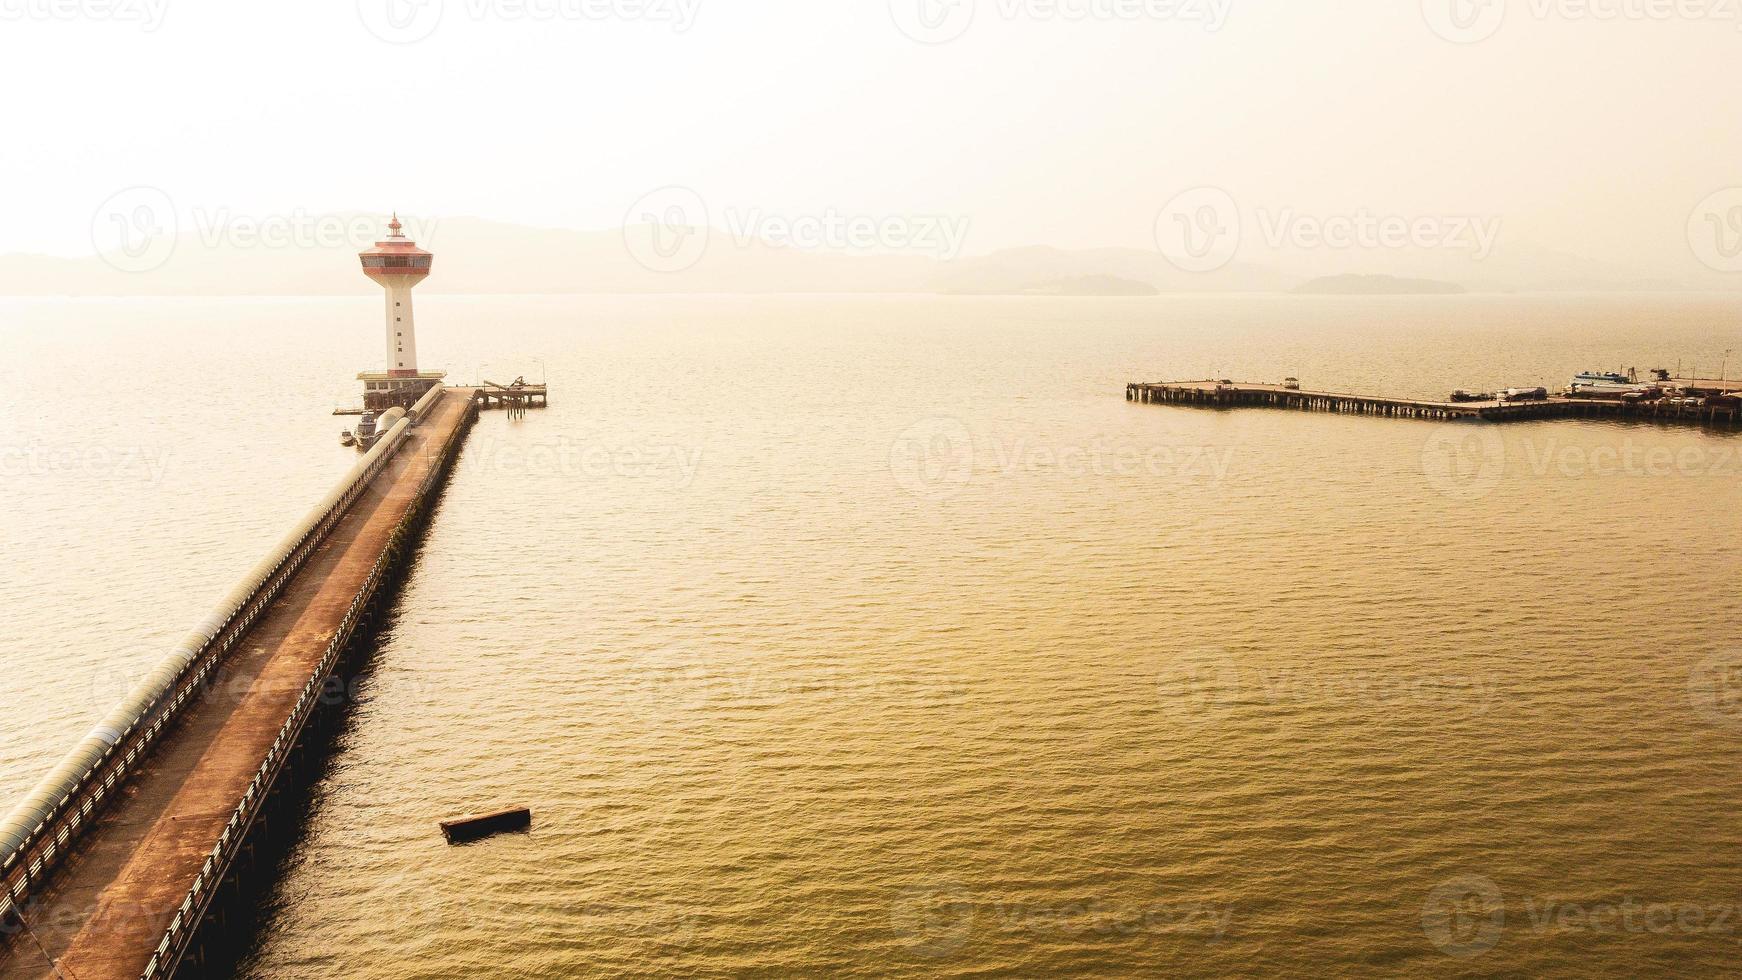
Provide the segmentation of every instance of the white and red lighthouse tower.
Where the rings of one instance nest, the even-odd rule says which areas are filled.
[[[418,368],[414,318],[411,290],[429,275],[434,255],[406,238],[395,213],[389,225],[389,236],[359,254],[364,274],[384,288],[387,363],[385,372],[365,372],[358,377],[365,382],[365,406],[371,408],[409,404],[445,376],[445,372],[420,372]]]

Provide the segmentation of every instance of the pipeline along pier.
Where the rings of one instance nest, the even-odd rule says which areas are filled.
[[[322,700],[323,689],[358,632],[383,610],[482,402],[476,390],[436,387],[405,413],[302,521],[0,823],[0,977],[127,980],[191,974],[203,964],[201,923],[223,915],[225,903],[253,862],[253,844],[274,813],[273,800]]]

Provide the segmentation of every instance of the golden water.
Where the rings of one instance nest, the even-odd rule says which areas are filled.
[[[1575,370],[1716,360],[1733,343],[1740,303],[1718,300],[1458,297],[1425,299],[463,298],[422,296],[420,349],[463,379],[549,373],[554,406],[515,423],[491,414],[475,430],[356,704],[245,972],[254,978],[656,974],[955,975],[1722,972],[1736,968],[1742,926],[1742,844],[1733,813],[1742,785],[1742,437],[1682,428],[1567,422],[1485,428],[1305,413],[1191,410],[1126,404],[1127,380],[1298,375],[1315,387],[1435,396],[1452,387],[1560,383]],[[375,300],[349,300],[0,305],[0,444],[15,449],[1,485],[0,802],[14,799],[355,457],[335,444],[352,371],[376,358]],[[507,802],[534,808],[533,832],[449,849],[436,819]]]

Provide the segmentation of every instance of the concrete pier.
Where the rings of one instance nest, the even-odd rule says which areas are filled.
[[[1556,396],[1535,400],[1460,402],[1407,399],[1293,389],[1280,385],[1206,381],[1158,383],[1130,383],[1125,391],[1128,402],[1221,408],[1263,407],[1436,420],[1466,419],[1493,422],[1570,418],[1629,419],[1734,427],[1738,424],[1738,409],[1731,398],[1697,399],[1660,399],[1649,401],[1627,401]]]
[[[212,650],[187,668],[199,674],[177,682],[175,697],[152,711],[149,730],[125,732],[106,758],[76,785],[0,869],[0,977],[106,980],[167,977],[200,958],[195,938],[207,917],[223,914],[223,895],[232,888],[297,744],[354,632],[385,603],[391,578],[409,557],[419,528],[480,406],[476,389],[452,389],[432,395],[433,402],[348,495],[268,594],[244,604],[235,624],[218,624]]]

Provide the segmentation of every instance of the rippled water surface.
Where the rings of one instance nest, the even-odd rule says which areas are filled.
[[[1742,636],[1742,437],[1690,429],[1570,421],[1483,427],[1257,410],[1220,412],[1127,404],[1127,380],[1298,375],[1312,387],[1437,396],[1451,387],[1562,383],[1574,370],[1716,361],[1734,342],[1742,303],[1726,300],[1455,297],[1426,299],[466,298],[422,297],[420,350],[462,379],[549,374],[553,407],[516,422],[492,413],[475,429],[370,671],[245,971],[250,977],[415,977],[649,974],[952,975],[1730,972],[1742,950]],[[0,636],[0,800],[14,800],[348,465],[329,412],[376,356],[378,299],[0,304],[0,596],[11,628]],[[532,832],[450,849],[434,821],[505,802],[534,808]]]

